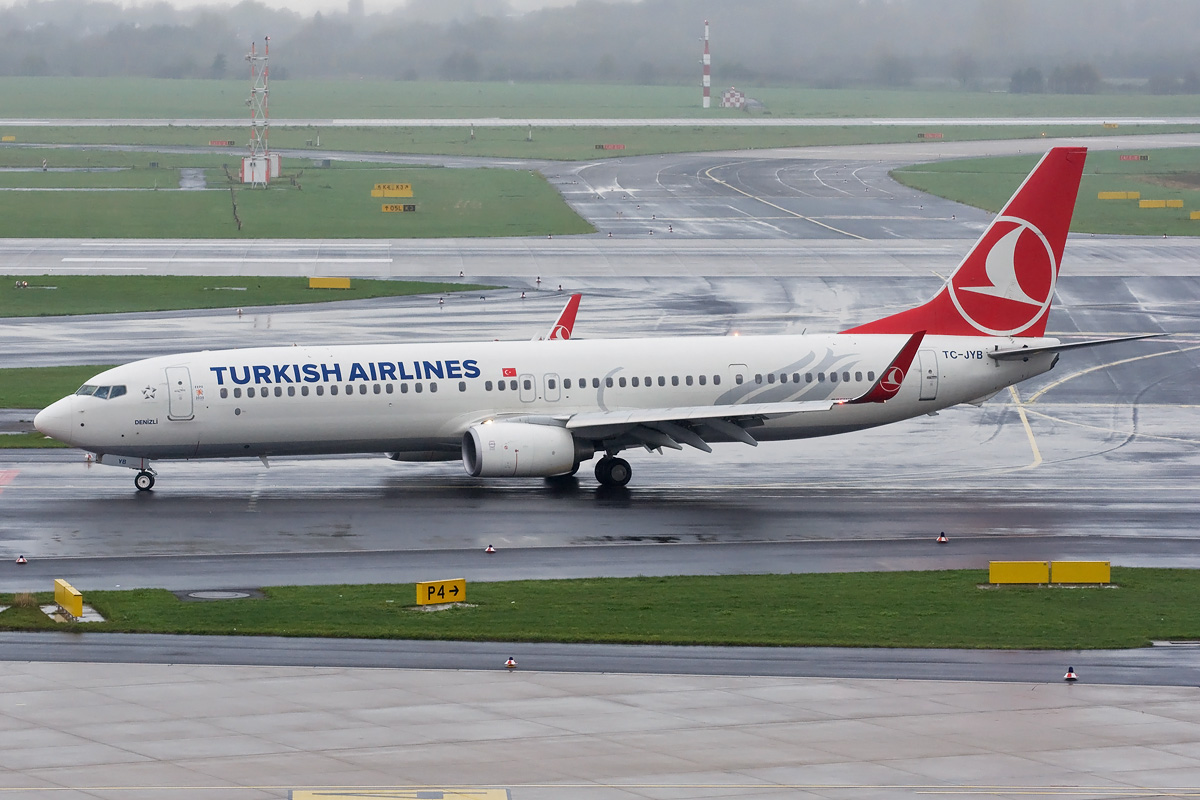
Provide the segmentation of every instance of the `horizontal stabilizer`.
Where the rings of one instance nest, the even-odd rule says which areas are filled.
[[[986,352],[989,357],[997,361],[1012,360],[1019,360],[1038,353],[1063,351],[1159,337],[1167,334],[1161,333],[1115,337],[1075,342],[1016,347]]]

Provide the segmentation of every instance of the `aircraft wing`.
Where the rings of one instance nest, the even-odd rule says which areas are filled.
[[[912,334],[877,381],[862,394],[854,398],[805,401],[768,402],[684,407],[671,407],[584,412],[565,418],[566,428],[586,438],[632,442],[651,448],[660,447],[682,450],[681,443],[711,453],[707,439],[733,439],[756,447],[757,442],[745,427],[768,418],[801,413],[827,412],[837,405],[886,402],[897,394],[925,333],[921,331]]]

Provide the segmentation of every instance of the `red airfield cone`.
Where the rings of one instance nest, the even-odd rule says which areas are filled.
[[[16,560],[15,563],[20,565],[28,563],[26,558],[22,555],[19,555]]]
[[[495,553],[496,551],[494,547],[490,544],[488,545],[487,545],[485,549],[485,553]]]
[[[517,663],[514,658],[510,656],[504,664],[505,668],[509,670],[513,670],[517,667]]]
[[[1064,680],[1068,682],[1073,682],[1077,680],[1077,676],[1072,667],[1069,666],[1067,671],[1064,676]]]
[[[944,544],[948,542],[945,532],[941,532],[935,541],[940,544]]]

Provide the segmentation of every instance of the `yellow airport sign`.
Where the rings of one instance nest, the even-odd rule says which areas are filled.
[[[351,289],[351,279],[343,277],[309,277],[309,289]]]
[[[374,197],[401,197],[413,197],[413,189],[411,183],[380,183],[374,185],[371,195]]]
[[[1102,191],[1097,193],[1097,198],[1100,200],[1114,200],[1137,199],[1137,197],[1129,197],[1130,192],[1122,191]],[[1136,195],[1140,193],[1133,193]]]
[[[77,619],[83,617],[82,594],[66,581],[62,579],[55,579],[54,584],[55,603],[67,614]]]
[[[1050,563],[1043,561],[991,561],[989,565],[989,582],[993,584],[1042,584],[1049,583],[1050,575]]]
[[[1182,199],[1174,199],[1172,200],[1166,200],[1166,208],[1183,208],[1184,204]]]
[[[289,792],[289,800],[510,800],[511,796],[508,790],[499,788],[413,787],[389,788],[327,788],[316,790],[300,790],[294,789]]]
[[[436,581],[420,582],[416,583],[416,601],[418,605],[426,605],[459,602],[464,602],[466,598],[466,579],[450,579]]]
[[[382,212],[387,213],[416,212],[416,204],[382,204]]]
[[[1153,209],[1158,208],[1166,208],[1166,200],[1139,200],[1139,208],[1149,208]]]
[[[1200,220],[1200,211],[1191,211],[1190,214],[1190,220]]]
[[[1054,561],[1051,565],[1051,582],[1056,583],[1081,584],[1105,584],[1111,582],[1111,566],[1109,561]]]
[[[7,142],[15,142],[17,137],[14,135],[4,135],[6,136],[0,137],[0,141]]]

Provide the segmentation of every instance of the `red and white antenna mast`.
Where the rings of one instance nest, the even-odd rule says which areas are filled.
[[[251,157],[266,157],[269,152],[268,142],[269,130],[269,36],[265,38],[263,54],[258,55],[253,42],[250,53],[245,57],[250,66],[251,92],[248,102],[251,113],[251,127],[249,147]]]
[[[711,63],[709,45],[709,23],[707,19],[704,22],[703,48],[702,67],[702,108],[706,109],[710,108],[711,73]]]

